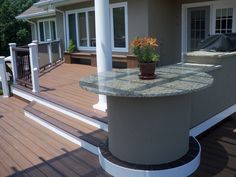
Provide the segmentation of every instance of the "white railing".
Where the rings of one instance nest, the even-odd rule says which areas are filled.
[[[9,87],[7,78],[6,65],[5,61],[5,57],[0,57],[0,74],[1,82],[3,93],[3,97],[9,97]]]

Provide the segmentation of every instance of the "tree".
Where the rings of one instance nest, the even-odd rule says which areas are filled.
[[[15,17],[24,11],[37,1],[38,0],[0,0],[0,55],[9,55],[8,47],[8,43],[14,42],[18,44],[19,45],[24,45],[30,42],[31,38],[31,30],[30,25],[26,22],[21,21],[17,20],[16,19]]]

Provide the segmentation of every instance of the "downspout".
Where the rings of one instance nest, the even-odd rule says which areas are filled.
[[[24,20],[33,25],[34,25],[35,29],[34,27],[35,30],[36,40],[38,39],[37,28],[37,24],[36,23],[31,21],[27,19],[24,19]]]
[[[67,39],[67,35],[66,24],[66,19],[65,12],[60,10],[56,8],[55,7],[55,11],[56,11],[62,14],[63,16],[63,21],[64,35],[64,45],[65,49],[64,50],[68,49],[67,48],[67,41],[66,43]]]

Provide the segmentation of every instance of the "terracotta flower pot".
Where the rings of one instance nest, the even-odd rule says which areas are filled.
[[[155,79],[156,75],[155,76],[156,62],[152,62],[154,63],[139,63],[140,75],[139,74],[140,79]]]

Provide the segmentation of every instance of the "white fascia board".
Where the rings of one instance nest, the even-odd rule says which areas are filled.
[[[41,12],[25,15],[20,15],[15,18],[19,20],[29,19],[41,17],[45,17],[49,16],[56,15],[55,10],[50,10],[48,11]]]
[[[51,1],[53,0],[49,0],[47,1],[46,1],[34,3],[34,6],[39,7],[47,6],[47,5],[51,4],[55,4],[56,3],[66,1],[64,0],[55,0]]]

